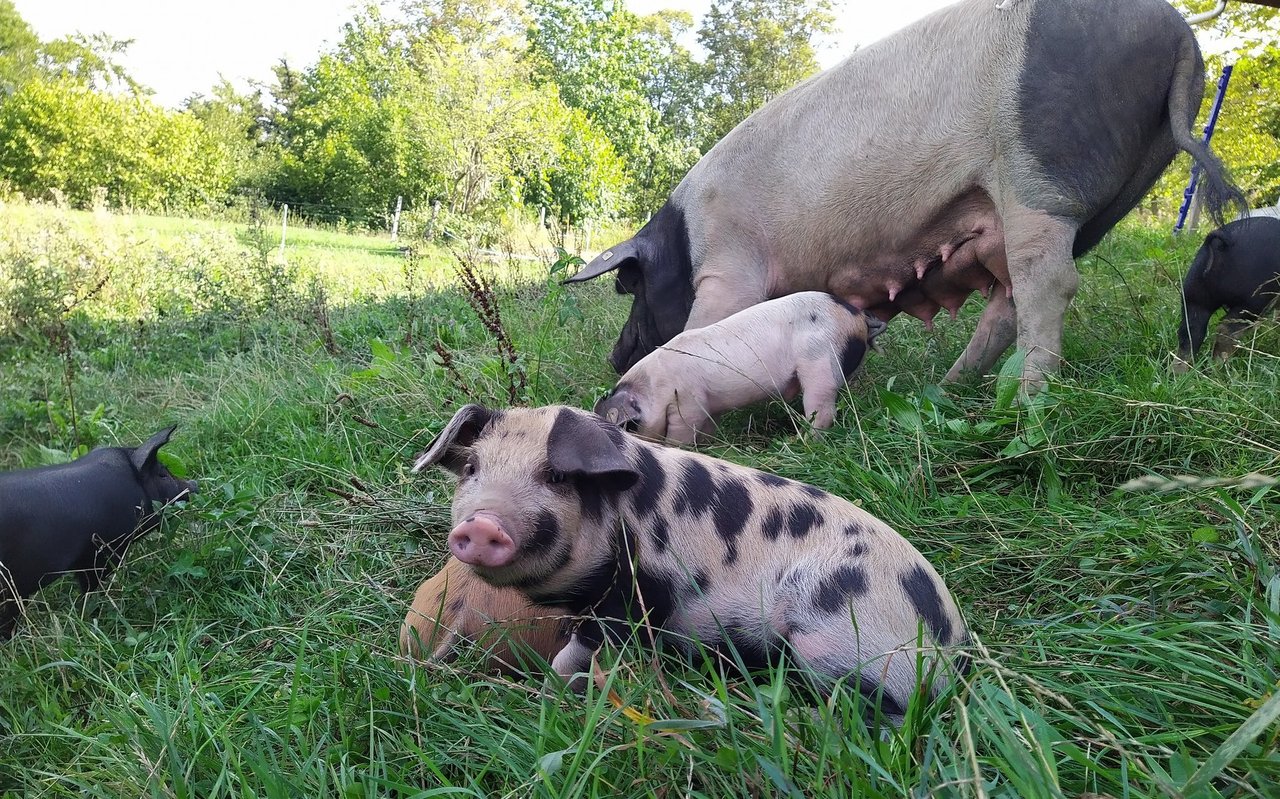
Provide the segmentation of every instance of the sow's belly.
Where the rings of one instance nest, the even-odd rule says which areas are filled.
[[[1003,229],[998,215],[985,196],[952,208],[939,219],[891,249],[831,259],[840,264],[831,268],[824,286],[819,287],[887,321],[900,312],[922,319],[929,328],[937,312],[944,308],[954,317],[969,296],[976,291],[988,297],[997,283],[1011,296]],[[791,291],[802,290],[792,285]]]

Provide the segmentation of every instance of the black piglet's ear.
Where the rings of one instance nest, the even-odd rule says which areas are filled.
[[[160,448],[169,441],[172,432],[177,428],[175,424],[155,434],[145,442],[133,450],[129,456],[134,468],[141,472],[147,464],[155,459]]]
[[[639,479],[639,473],[627,460],[622,448],[623,433],[598,417],[569,409],[563,409],[557,415],[547,440],[548,462],[551,469],[571,477],[583,477],[601,480],[617,491],[629,488]]]
[[[456,474],[462,467],[462,450],[468,447],[476,440],[483,429],[495,416],[495,412],[476,404],[468,404],[457,411],[452,419],[444,429],[433,441],[424,452],[415,457],[411,473],[418,473],[427,466],[438,464]]]

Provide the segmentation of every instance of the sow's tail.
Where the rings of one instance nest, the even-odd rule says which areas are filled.
[[[1191,130],[1203,99],[1204,76],[1203,63],[1193,35],[1188,30],[1187,35],[1183,38],[1168,95],[1168,108],[1172,137],[1179,148],[1189,153],[1200,168],[1199,192],[1214,224],[1220,226],[1226,222],[1230,210],[1240,214],[1248,212],[1248,203],[1243,193],[1232,181],[1226,168],[1207,146],[1192,135]]]

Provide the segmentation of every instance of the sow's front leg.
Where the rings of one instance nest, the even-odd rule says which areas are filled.
[[[966,348],[945,376],[945,382],[956,382],[966,378],[988,374],[1003,353],[1014,344],[1017,334],[1017,317],[1013,302],[1003,285],[997,284],[992,287],[989,299],[976,328]]]
[[[770,298],[767,289],[767,265],[757,257],[746,254],[722,252],[708,257],[700,268],[694,284],[695,296],[684,330],[690,330],[705,327]]]

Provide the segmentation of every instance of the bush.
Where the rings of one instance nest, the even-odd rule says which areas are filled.
[[[95,191],[105,187],[111,205],[149,210],[186,209],[222,200],[234,180],[233,167],[223,150],[213,145],[199,121],[189,113],[169,112],[145,98],[97,92],[69,80],[29,81],[0,105],[0,180],[7,181],[28,197],[45,197],[50,190],[58,190],[74,208],[89,208],[93,203]]]

